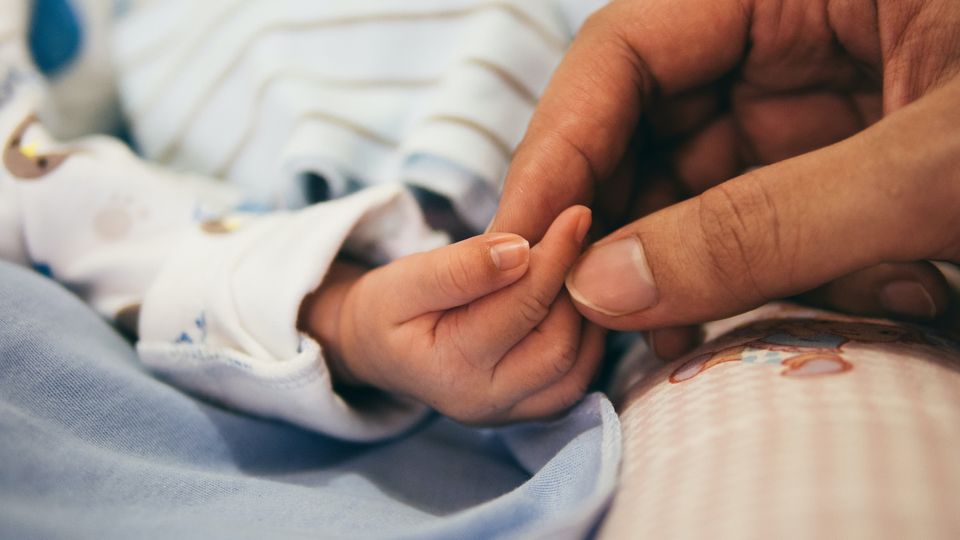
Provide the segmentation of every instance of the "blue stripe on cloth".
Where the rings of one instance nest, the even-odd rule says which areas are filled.
[[[28,41],[35,63],[46,76],[55,76],[66,70],[79,55],[83,44],[83,28],[78,14],[67,0],[34,0],[29,31]]]

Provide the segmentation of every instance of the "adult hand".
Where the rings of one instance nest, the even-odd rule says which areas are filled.
[[[775,299],[811,291],[821,303],[850,312],[932,319],[948,307],[948,287],[928,258],[960,262],[960,10],[953,0],[619,0],[589,19],[554,77],[515,156],[492,230],[515,232],[535,240],[560,210],[616,186],[636,154],[635,145],[668,164],[670,175],[649,175],[636,180],[642,204],[645,190],[654,189],[694,196],[629,224],[600,241],[582,257],[567,281],[582,313],[599,324],[616,329],[650,329],[676,327],[727,316]],[[657,350],[665,357],[683,351],[684,343],[670,343]],[[626,199],[621,188],[613,201]]]

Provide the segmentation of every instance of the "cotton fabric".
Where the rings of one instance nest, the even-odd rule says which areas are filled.
[[[620,449],[618,419],[607,399],[592,395],[561,421],[490,430],[470,429],[440,418],[431,418],[400,437],[378,444],[356,444],[299,429],[289,424],[259,419],[198,400],[144,371],[129,344],[72,294],[33,272],[0,261],[0,463],[0,537],[11,538],[581,538],[591,530],[614,488]]]

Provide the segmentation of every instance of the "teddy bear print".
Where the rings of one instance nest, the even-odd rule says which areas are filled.
[[[92,216],[92,227],[97,237],[104,242],[118,242],[128,237],[138,221],[144,221],[150,216],[146,207],[139,205],[132,196],[125,194],[115,194],[109,198],[106,203]]]
[[[724,337],[713,350],[698,354],[683,363],[671,373],[670,382],[675,384],[690,380],[712,367],[729,362],[782,366],[781,376],[793,378],[806,378],[844,373],[853,369],[853,365],[843,358],[843,348],[850,342],[869,344],[874,343],[930,344],[922,332],[912,328],[887,324],[830,320],[782,319],[765,321],[741,328]]]
[[[6,169],[16,178],[20,180],[37,180],[52,172],[62,165],[70,156],[73,152],[44,152],[40,150],[38,142],[29,140],[27,133],[30,127],[38,121],[35,115],[30,115],[19,124],[7,141],[3,150],[3,162]]]
[[[243,220],[235,216],[229,216],[225,217],[215,218],[205,220],[200,223],[201,230],[208,234],[217,235],[229,234],[237,230],[242,226]]]

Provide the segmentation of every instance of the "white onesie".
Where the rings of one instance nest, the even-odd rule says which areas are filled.
[[[372,413],[352,407],[334,392],[319,344],[295,329],[301,300],[319,285],[332,261],[343,249],[376,263],[446,243],[447,237],[430,229],[403,183],[423,186],[449,197],[465,219],[477,228],[490,216],[510,154],[520,139],[535,102],[573,33],[557,2],[412,1],[395,8],[395,2],[221,1],[120,2],[114,35],[120,96],[144,154],[168,166],[148,165],[117,140],[96,135],[65,143],[52,136],[37,115],[59,131],[84,131],[64,118],[103,119],[89,111],[54,111],[48,96],[66,89],[36,73],[24,42],[28,1],[0,0],[0,141],[4,142],[0,184],[0,257],[36,268],[67,286],[108,319],[138,319],[138,353],[147,367],[175,384],[233,407],[347,439],[370,440],[400,433],[424,415],[425,407],[396,398]],[[297,181],[311,174],[324,178],[335,200],[296,211],[263,211],[305,201]],[[347,196],[351,185],[378,185]],[[202,172],[204,177],[172,171],[185,169]],[[217,174],[231,180],[230,184],[209,179]]]

